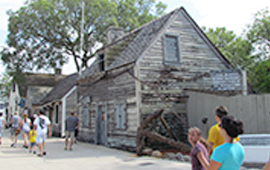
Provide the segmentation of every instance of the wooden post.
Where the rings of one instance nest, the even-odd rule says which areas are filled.
[[[163,117],[161,117],[161,113],[163,112],[163,109],[160,109],[153,114],[149,116],[142,122],[140,128],[139,126],[137,130],[136,145],[136,151],[137,155],[141,155],[142,154],[142,150],[145,144],[144,142],[146,137],[160,142],[165,143],[177,148],[181,151],[186,152],[190,152],[190,146],[180,141],[177,141],[173,135],[170,131],[169,127]],[[156,118],[159,118],[163,125],[167,131],[174,139],[167,138],[157,133],[144,130],[151,121]]]

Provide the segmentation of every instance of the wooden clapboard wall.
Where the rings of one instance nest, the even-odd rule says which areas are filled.
[[[192,23],[185,13],[180,12],[163,31],[139,60],[139,75],[140,79],[146,81],[148,84],[155,85],[162,76],[162,71],[166,70],[175,77],[181,77],[185,79],[191,79],[199,75],[210,72],[212,70],[221,70],[228,69],[226,65],[222,61],[213,50],[211,46],[205,40],[195,27],[193,21]],[[179,81],[174,79],[166,78],[166,77],[161,80],[157,88],[159,92],[165,96],[172,96],[176,94],[181,94],[183,89],[187,88],[190,89],[211,89],[211,78],[206,76],[192,81]],[[164,35],[168,34],[178,35],[180,40],[180,48],[181,62],[177,65],[171,64],[164,64]],[[159,98],[152,89],[141,83],[138,89],[141,96],[141,113],[144,114],[150,113],[163,106],[166,108]],[[180,112],[185,112],[185,105],[182,106],[171,103],[171,106]]]

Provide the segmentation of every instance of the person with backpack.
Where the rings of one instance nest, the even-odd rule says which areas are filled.
[[[42,109],[41,109],[38,114],[38,116],[34,121],[34,129],[36,129],[37,134],[36,138],[36,142],[38,146],[39,150],[39,154],[37,156],[41,157],[46,155],[46,146],[47,132],[49,137],[52,135],[51,127],[51,123],[49,119],[45,114],[45,111]]]
[[[12,117],[9,123],[11,126],[11,131],[10,129],[11,135],[12,144],[9,146],[12,147],[16,148],[17,146],[17,137],[20,133],[22,126],[22,121],[19,115],[18,114],[17,110],[14,115]]]

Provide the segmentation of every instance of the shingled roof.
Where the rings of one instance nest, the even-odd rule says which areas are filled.
[[[170,19],[171,18],[180,10],[180,8],[178,9],[173,11],[168,14],[163,16],[148,23],[134,30],[123,37],[123,38],[119,39],[117,43],[113,43],[107,46],[105,46],[107,58],[114,58],[115,60],[110,64],[109,65],[107,69],[108,70],[136,61],[138,58],[142,53],[147,48]],[[118,47],[119,48],[118,52],[114,53]],[[111,53],[115,55],[110,56]]]
[[[156,36],[162,28],[167,22],[180,8],[164,16],[154,20],[126,34],[122,37],[98,50],[98,53],[102,53],[102,51],[105,51],[107,68],[106,71],[135,61],[142,53]],[[85,70],[80,78],[81,79],[85,79],[90,77],[94,74],[99,72],[98,67],[98,61],[97,59],[92,63],[91,67]]]
[[[213,50],[228,67],[232,67],[228,60],[224,57],[222,53],[218,50],[190,16],[183,7],[180,7],[171,12],[144,25],[126,34],[110,44],[106,45],[97,52],[100,53],[105,52],[106,63],[107,67],[106,70],[110,70],[135,62],[147,48],[155,39],[157,36],[163,29],[171,19],[180,12],[183,12],[184,14],[193,25],[197,31],[203,38],[212,48]],[[89,78],[99,71],[97,69],[98,67],[98,60],[93,63],[96,66],[91,67],[84,71],[82,75],[81,79]]]
[[[67,76],[63,79],[47,94],[39,103],[39,104],[43,104],[54,101],[55,100],[60,100],[66,94],[76,85],[76,81],[78,76],[78,73],[75,73]]]
[[[19,88],[20,96],[22,97],[26,97],[28,88],[30,86],[39,86],[48,87],[52,87],[56,86],[59,82],[61,80],[66,76],[62,75],[49,74],[33,73],[26,73],[22,76],[24,76],[24,78],[23,82],[19,84]]]

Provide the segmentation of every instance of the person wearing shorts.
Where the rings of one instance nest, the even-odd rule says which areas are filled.
[[[69,150],[70,150],[71,152],[73,143],[75,132],[75,130],[78,124],[77,121],[77,117],[76,119],[74,111],[71,111],[70,116],[67,117],[65,121],[66,128],[65,135],[65,146],[64,150],[67,150],[68,144],[69,143]],[[70,143],[69,141],[69,137],[70,139]]]
[[[5,117],[4,119],[3,114],[4,113],[0,112],[0,146],[2,144],[3,130],[5,128],[6,124]]]
[[[36,153],[36,145],[37,147],[36,139],[37,133],[35,129],[33,128],[32,128],[29,133],[30,141],[30,143],[29,152],[32,153],[32,147],[34,151],[33,152],[35,155]]]
[[[12,117],[9,123],[11,126],[11,136],[12,144],[9,146],[16,148],[17,146],[17,137],[20,133],[22,126],[22,121],[18,114],[17,110],[14,115]]]
[[[51,128],[51,123],[49,119],[45,114],[45,111],[41,109],[39,112],[38,116],[34,121],[34,130],[35,128],[37,132],[36,141],[37,144],[39,149],[39,154],[37,156],[41,157],[42,155],[46,155],[46,146],[47,132],[49,137],[50,137],[52,133]]]
[[[23,147],[26,148],[30,147],[29,146],[29,133],[31,129],[30,127],[31,125],[31,121],[28,117],[28,115],[25,111],[24,113],[23,117],[24,116],[22,121],[23,123],[22,128],[22,132],[24,139],[24,143]]]

